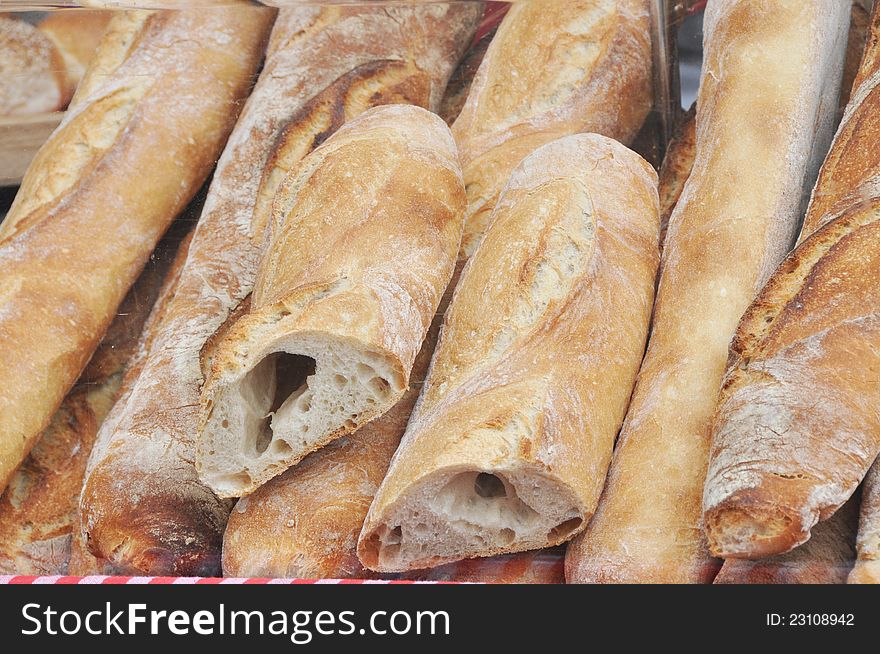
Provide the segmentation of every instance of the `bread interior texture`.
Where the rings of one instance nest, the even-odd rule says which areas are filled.
[[[362,351],[354,346],[318,338],[298,337],[274,349],[236,381],[219,389],[205,430],[212,436],[212,447],[207,456],[211,463],[204,472],[207,481],[224,496],[233,496],[279,473],[312,451],[353,430],[385,411],[403,390],[404,380],[382,356]]]
[[[581,529],[585,519],[579,503],[570,490],[546,476],[519,468],[503,471],[458,470],[437,472],[422,482],[418,491],[407,495],[408,499],[389,513],[389,518],[364,540],[360,555],[366,566],[387,571],[401,571],[452,561],[510,551],[522,551],[565,542]]]

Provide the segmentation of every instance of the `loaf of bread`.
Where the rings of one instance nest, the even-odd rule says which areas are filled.
[[[788,552],[757,560],[735,559],[726,560],[714,580],[714,584],[841,584],[846,583],[848,573],[852,569],[855,556],[855,542],[859,511],[858,497],[854,496],[832,518],[816,527],[812,537],[808,542]]]
[[[26,115],[57,111],[64,108],[72,97],[75,86],[67,77],[64,58],[50,38],[28,22],[8,15],[0,15],[0,116]]]
[[[73,95],[104,34],[111,12],[70,10],[52,12],[36,26],[9,15],[0,15],[0,116],[27,115],[57,111],[65,108]]]
[[[408,387],[412,366],[452,274],[460,241],[466,199],[454,141],[444,122],[424,109],[403,104],[373,109],[344,126],[287,176],[274,200],[272,241],[260,263],[250,309],[217,343],[202,393],[196,464],[202,479],[221,497],[244,496],[315,451],[384,414],[402,398]]]
[[[71,546],[71,540],[86,463],[99,427],[115,402],[127,360],[132,355],[144,321],[157,295],[161,281],[160,266],[149,265],[121,305],[117,316],[77,385],[68,395],[28,457],[14,474],[0,500],[0,572],[11,574],[57,575],[66,573]]]
[[[49,575],[65,574],[67,568],[79,494],[87,460],[99,426],[111,409],[120,386],[122,375],[121,371],[99,382],[79,385],[70,392],[26,459],[12,477],[0,501],[0,574]]]
[[[848,578],[848,583],[857,584],[880,584],[880,463],[875,462],[865,479],[862,492],[861,509],[857,542],[857,559],[854,567]]]
[[[219,164],[177,289],[136,386],[122,406],[119,420],[100,434],[83,493],[83,524],[90,549],[100,555],[107,571],[130,570],[148,574],[218,575],[222,538],[230,507],[199,481],[194,464],[199,395],[218,330],[246,310],[246,299],[252,290],[275,190],[302,158],[344,122],[377,103],[408,102],[436,107],[448,78],[473,35],[482,9],[475,2],[445,5],[378,7],[332,6],[283,8],[276,19],[264,68]]]
[[[524,158],[540,146],[572,133],[594,132],[628,143],[638,132],[652,105],[651,66],[651,45],[648,0],[574,0],[547,2],[539,0],[526,0],[515,3],[504,18],[475,77],[464,108],[452,128],[460,150],[469,204],[462,249],[462,259],[472,255],[481,239],[498,198],[513,170]]]
[[[742,319],[731,348],[731,360],[714,420],[712,450],[703,503],[707,533],[713,551],[726,557],[756,558],[784,552],[806,541],[817,521],[827,519],[852,495],[880,451],[880,418],[871,407],[875,366],[880,366],[880,324],[876,307],[880,305],[876,281],[880,267],[880,200],[861,202],[811,235],[783,263]]]
[[[370,509],[358,545],[359,559],[369,569],[392,572],[433,566],[465,558],[493,555],[559,545],[581,530],[593,512],[644,348],[658,262],[659,223],[656,173],[644,160],[613,140],[595,134],[567,137],[538,149],[516,169],[498,203],[489,233],[463,272],[446,318],[431,370],[400,447]],[[628,319],[608,322],[616,314]]]
[[[128,290],[171,220],[186,206],[209,173],[234,122],[238,103],[247,92],[260,60],[268,10],[240,9],[143,13],[120,19],[130,24],[131,45],[112,73],[69,112],[62,124],[36,156],[4,221],[0,225],[0,351],[0,489],[28,452],[88,362]],[[198,41],[180,37],[197,32],[202,36]]]
[[[880,71],[875,51],[879,15],[874,12],[872,34],[843,120],[816,184],[799,246],[776,272],[744,316],[731,347],[729,366],[714,419],[712,453],[703,501],[707,533],[713,550],[724,557],[755,558],[784,552],[806,541],[815,523],[828,518],[851,496],[880,451],[880,430],[875,413],[870,410],[878,333],[875,324],[880,300],[873,281],[880,272],[876,243],[880,235],[880,201],[876,189],[878,169],[871,132],[878,128],[871,99]]]
[[[849,5],[832,0],[782,0],[770,4],[747,0],[716,0],[707,6],[704,28],[704,58],[696,128],[696,160],[681,197],[669,221],[650,341],[598,510],[584,535],[568,547],[566,575],[569,582],[710,582],[718,569],[706,546],[701,523],[701,498],[709,452],[709,427],[726,363],[728,346],[741,315],[794,240],[803,205],[831,137],[849,20]]]

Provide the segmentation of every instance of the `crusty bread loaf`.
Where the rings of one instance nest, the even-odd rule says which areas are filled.
[[[201,12],[162,12],[142,14],[135,44],[110,76],[71,111],[31,164],[11,209],[0,226],[0,351],[0,489],[28,452],[91,357],[124,296],[171,220],[186,206],[209,173],[233,124],[238,102],[248,90],[261,56],[262,33],[267,29],[267,10],[240,8]],[[198,41],[181,37],[195,32],[201,35]]]
[[[880,129],[880,4],[873,13],[871,29],[866,50],[853,87],[849,102],[829,153],[822,167],[803,226],[801,241],[805,239],[819,228],[862,199],[877,197],[880,193],[880,150],[874,145]]]
[[[851,496],[880,451],[880,418],[871,406],[880,349],[880,326],[877,309],[880,304],[876,280],[880,272],[880,199],[858,204],[811,235],[782,264],[744,316],[731,347],[731,360],[714,419],[712,452],[703,500],[707,533],[713,551],[726,557],[757,558],[786,551],[808,540],[812,526],[829,517]]]
[[[873,115],[880,65],[875,52],[880,16],[875,10],[868,46],[842,123],[818,179],[798,247],[774,275],[743,318],[733,342],[729,366],[715,416],[712,457],[703,500],[707,532],[714,551],[726,556],[753,558],[783,552],[806,541],[815,522],[828,518],[849,498],[880,451],[880,437],[873,426],[877,418],[867,407],[871,393],[875,311],[880,301],[872,287],[880,262],[874,258],[879,200],[876,186],[880,165],[874,153],[874,133],[879,127]]]
[[[645,161],[613,140],[595,134],[567,137],[541,148],[518,166],[498,203],[489,233],[463,272],[446,319],[431,370],[400,447],[370,509],[358,546],[359,559],[369,569],[391,572],[436,565],[465,558],[515,552],[561,544],[580,530],[592,514],[644,348],[658,262],[659,223],[656,173]],[[607,322],[612,315],[626,315],[628,320]]]
[[[98,11],[67,10],[52,12],[36,26],[10,16],[0,15],[0,115],[28,115],[61,110],[67,106],[99,44],[112,12]]]
[[[375,108],[348,123],[309,156],[284,180],[274,201],[272,240],[260,264],[249,313],[238,320],[216,347],[202,393],[196,464],[202,479],[221,497],[237,497],[250,493],[309,454],[389,411],[406,393],[413,364],[455,266],[466,202],[456,146],[446,125],[432,113],[408,104]]]
[[[0,498],[0,574],[55,575],[68,573],[68,559],[74,557],[76,534],[78,530],[78,501],[87,462],[99,428],[116,400],[126,367],[135,355],[144,323],[153,306],[180,239],[180,234],[168,234],[120,306],[118,313],[84,372],[28,456],[12,477],[7,488]],[[82,570],[83,563],[77,563],[77,569]]]
[[[75,86],[68,78],[63,57],[48,36],[29,23],[11,16],[0,15],[0,116],[25,115],[57,111],[65,107],[72,96]]]
[[[598,510],[584,535],[568,547],[566,579],[576,582],[710,582],[718,567],[709,555],[701,525],[701,497],[709,450],[709,426],[725,367],[729,341],[744,310],[792,244],[803,204],[831,135],[849,17],[849,5],[832,0],[782,0],[772,3],[756,3],[749,0],[714,0],[705,13],[704,61],[697,113],[695,163],[668,226],[650,342]]]
[[[214,335],[229,318],[245,312],[243,304],[252,289],[273,198],[279,184],[300,159],[345,121],[372,105],[393,102],[425,103],[435,108],[449,75],[472,37],[482,8],[474,3],[448,5],[381,7],[297,7],[281,10],[275,24],[264,68],[220,162],[174,299],[168,305],[165,321],[146,360],[144,372],[121,410],[118,422],[100,433],[83,494],[84,525],[90,548],[104,558],[106,571],[124,569],[150,574],[218,574],[222,539],[229,509],[197,477],[194,461],[199,393],[213,351]]]
[[[848,583],[857,584],[880,584],[880,463],[875,462],[864,482],[861,502],[859,527],[857,541],[857,558],[855,566],[849,576]]]
[[[713,582],[718,584],[845,584],[855,556],[855,542],[859,508],[858,498],[854,497],[830,519],[816,527],[810,541],[789,552],[757,560],[727,559]]]
[[[515,3],[504,18],[475,77],[467,101],[452,129],[460,149],[469,203],[461,257],[472,255],[484,232],[499,195],[515,167],[536,148],[569,134],[592,131],[627,143],[636,135],[651,107],[651,41],[647,0],[526,0]]]
[[[696,102],[683,116],[680,123],[676,128],[675,135],[668,145],[660,171],[660,180],[659,184],[661,215],[661,245],[665,239],[665,234],[669,219],[679,199],[691,171],[696,153]],[[868,33],[870,18],[868,11],[864,9],[858,0],[853,0],[851,19],[838,107],[841,116],[847,104],[852,86],[858,72]]]

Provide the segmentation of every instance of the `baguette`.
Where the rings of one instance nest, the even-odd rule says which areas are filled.
[[[876,134],[880,133],[880,4],[872,15],[870,32],[866,49],[853,88],[849,102],[829,153],[822,167],[803,226],[801,242],[820,228],[863,199],[877,197],[880,186],[880,153],[875,146]]]
[[[591,516],[644,348],[658,262],[659,223],[656,173],[645,161],[615,141],[598,135],[577,135],[541,147],[517,168],[499,202],[489,233],[461,275],[428,378],[399,449],[369,511],[358,545],[359,560],[369,569],[392,573],[464,559],[559,545],[577,533]],[[608,323],[607,315],[625,314],[628,320]]]
[[[705,16],[703,72],[697,110],[696,157],[691,174],[669,222],[650,342],[620,438],[600,505],[585,534],[568,548],[565,574],[569,582],[654,583],[711,583],[719,564],[710,556],[702,530],[700,501],[709,453],[709,426],[724,371],[729,341],[744,310],[792,244],[801,213],[802,198],[808,193],[831,134],[849,18],[849,6],[832,0],[789,0],[760,4],[747,0],[718,0],[709,4]]]
[[[0,116],[18,116],[58,111],[67,106],[75,87],[67,76],[63,57],[48,36],[29,23],[13,17],[0,15]]]
[[[854,567],[848,578],[848,583],[855,584],[880,584],[880,463],[875,462],[866,478],[862,493],[861,510],[857,543],[857,559]]]
[[[78,527],[78,501],[87,462],[99,428],[117,398],[126,368],[135,356],[140,335],[170,265],[174,250],[180,241],[179,235],[168,235],[120,306],[118,313],[84,372],[27,458],[11,478],[8,488],[0,497],[0,573],[31,575],[60,575],[68,572],[68,560],[74,557],[76,534]]]
[[[240,319],[217,346],[202,393],[196,465],[202,478],[221,498],[245,495],[316,450],[388,412],[406,393],[413,363],[454,269],[466,200],[454,142],[444,123],[422,108],[400,105],[374,109],[350,122],[311,155],[282,184],[274,202],[272,242],[260,264],[249,313]],[[350,184],[355,176],[365,183]]]
[[[667,148],[660,171],[661,245],[665,239],[665,234],[672,212],[677,204],[692,169],[696,152],[696,102],[684,115],[674,137]],[[839,114],[842,116],[849,100],[849,96],[856,78],[869,31],[870,14],[858,1],[854,0],[852,7],[850,25],[839,102]]]
[[[134,571],[147,574],[210,575],[219,574],[222,538],[230,507],[199,481],[194,463],[200,389],[220,332],[230,328],[236,316],[246,313],[276,189],[299,160],[343,123],[372,105],[393,102],[423,103],[436,108],[449,75],[472,37],[482,7],[470,4],[393,7],[299,7],[281,10],[273,30],[265,67],[220,161],[176,292],[144,365],[144,371],[122,408],[117,423],[102,430],[92,457],[82,497],[83,523],[90,549],[101,557],[105,571]]]
[[[714,584],[841,584],[846,583],[848,573],[852,568],[855,555],[855,540],[858,523],[858,498],[854,497],[830,519],[817,527],[811,539],[803,545],[785,553],[758,560],[732,559],[726,560],[714,580]]]
[[[459,146],[469,202],[461,258],[472,256],[487,226],[500,193],[515,167],[536,148],[569,134],[595,132],[628,144],[637,134],[652,105],[651,76],[651,41],[647,0],[523,0],[513,5],[503,20],[476,75],[463,110],[452,128]]]
[[[880,16],[876,10],[872,19],[872,34],[842,123],[816,184],[799,246],[781,266],[742,319],[731,347],[729,366],[714,419],[712,453],[703,501],[706,528],[712,550],[726,557],[755,558],[784,552],[806,541],[814,524],[829,517],[852,495],[880,451],[880,425],[871,405],[877,332],[876,319],[880,298],[873,287],[880,265],[875,253],[880,235],[880,199],[876,191],[878,169],[871,133],[879,128],[872,99],[880,69],[874,50]]]
[[[880,270],[880,199],[860,203],[810,236],[785,261],[744,316],[731,347],[731,360],[714,419],[712,449],[703,502],[707,534],[713,551],[726,557],[757,558],[784,552],[809,540],[811,527],[831,516],[853,493],[880,451],[880,419],[870,407],[880,334],[876,308],[880,303],[874,281]]]
[[[110,77],[74,108],[35,158],[0,229],[0,349],[3,353],[0,377],[0,489],[27,454],[90,359],[123,298],[171,220],[186,206],[207,176],[232,126],[237,101],[246,93],[261,56],[261,39],[268,22],[266,10],[229,9],[209,12],[158,12],[138,15],[136,41]],[[198,41],[181,37],[197,31],[201,36]]]

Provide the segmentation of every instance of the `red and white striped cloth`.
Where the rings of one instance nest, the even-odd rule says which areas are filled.
[[[80,585],[124,585],[128,584],[139,585],[149,584],[200,585],[245,585],[309,585],[313,584],[330,585],[402,585],[425,584],[432,585],[449,584],[455,582],[421,582],[405,580],[362,580],[358,579],[328,580],[245,578],[157,577],[93,576],[82,577],[64,576],[0,576],[0,585],[39,584]]]

